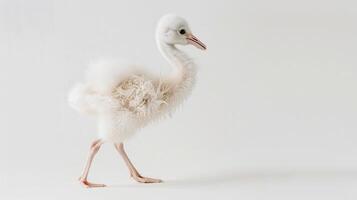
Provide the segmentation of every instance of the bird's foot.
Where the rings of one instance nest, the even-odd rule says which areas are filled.
[[[151,178],[142,176],[138,174],[132,174],[131,177],[136,181],[140,183],[161,183],[162,181],[163,180]]]
[[[106,185],[104,184],[100,184],[92,183],[88,181],[87,180],[80,177],[79,180],[80,184],[84,187],[88,188],[101,187],[106,187]]]

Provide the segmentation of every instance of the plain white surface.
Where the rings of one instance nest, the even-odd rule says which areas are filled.
[[[1,138],[0,153],[0,199],[139,199],[143,198],[170,199],[345,199],[356,199],[357,173],[357,79],[356,58],[357,46],[356,3],[352,1],[224,1],[134,1],[34,0],[30,1],[0,0],[0,134]],[[81,188],[76,181],[84,164],[90,142],[96,136],[94,121],[80,116],[69,108],[66,101],[68,89],[81,78],[88,62],[103,57],[125,57],[163,73],[168,72],[169,68],[156,49],[154,38],[155,25],[160,16],[169,12],[174,12],[186,18],[195,34],[208,45],[208,51],[202,52],[193,48],[185,48],[200,66],[197,84],[192,96],[172,118],[146,128],[127,143],[127,152],[143,174],[163,179],[168,182],[158,185],[140,185],[129,179],[127,170],[111,144],[104,145],[95,161],[90,175],[91,180],[109,184],[112,188],[88,190]]]

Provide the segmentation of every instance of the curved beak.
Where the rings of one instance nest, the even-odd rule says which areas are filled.
[[[186,39],[187,39],[188,43],[202,50],[206,50],[207,49],[206,45],[193,35],[191,34],[189,34]]]

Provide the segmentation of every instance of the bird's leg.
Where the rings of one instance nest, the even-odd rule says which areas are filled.
[[[121,144],[115,144],[115,147],[118,151],[122,157],[124,159],[125,163],[129,169],[132,178],[133,177],[137,182],[144,183],[159,183],[163,181],[159,179],[157,179],[141,176],[140,174],[136,169],[128,157],[124,149],[124,147],[123,143],[119,143]]]
[[[80,183],[85,187],[91,188],[92,187],[104,187],[107,185],[102,184],[98,184],[92,183],[87,180],[88,174],[94,157],[99,150],[102,144],[103,144],[102,140],[98,139],[93,142],[90,148],[90,150],[88,158],[84,169],[82,174],[79,179]]]

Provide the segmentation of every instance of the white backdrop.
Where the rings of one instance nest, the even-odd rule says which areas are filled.
[[[105,0],[99,1],[77,0],[0,0],[0,134],[1,138],[0,151],[0,195],[10,199],[35,198],[111,198],[148,197],[166,199],[212,198],[253,199],[261,197],[267,199],[336,198],[353,199],[357,182],[357,68],[356,54],[357,50],[357,4],[352,1],[324,1],[320,0],[286,1],[281,0],[263,1],[192,1],[187,0],[171,1]],[[80,187],[76,180],[84,164],[90,143],[96,136],[94,121],[79,115],[68,107],[66,99],[68,91],[75,82],[81,80],[87,64],[92,60],[105,57],[124,57],[166,74],[169,68],[157,50],[154,38],[155,25],[160,16],[169,12],[177,13],[188,20],[194,33],[207,44],[208,49],[205,53],[190,47],[184,47],[200,66],[197,84],[192,96],[172,118],[149,126],[126,143],[129,155],[144,175],[162,178],[168,182],[158,185],[139,185],[129,179],[127,170],[111,144],[104,145],[95,161],[90,175],[93,181],[105,183],[113,187],[88,191]]]

